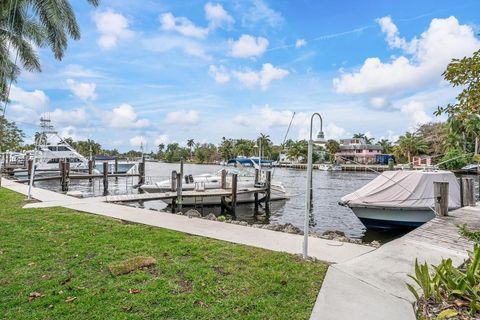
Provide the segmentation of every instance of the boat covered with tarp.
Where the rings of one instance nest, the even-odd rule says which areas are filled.
[[[417,227],[435,217],[434,204],[434,182],[449,182],[449,209],[458,209],[461,205],[460,185],[453,172],[440,170],[430,171],[400,170],[402,171],[386,171],[361,188],[341,198],[339,203],[350,208],[367,228]]]

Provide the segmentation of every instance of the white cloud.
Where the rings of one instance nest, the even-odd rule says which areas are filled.
[[[159,135],[155,140],[154,142],[156,147],[157,146],[160,144],[168,144],[170,140],[168,135],[166,134],[162,134],[164,135]]]
[[[382,32],[386,34],[386,38],[387,42],[391,48],[405,48],[407,47],[407,43],[405,39],[399,37],[399,32],[397,27],[393,22],[390,16],[386,16],[376,20],[376,22],[380,25],[381,29]]]
[[[120,40],[127,40],[132,38],[136,34],[131,30],[129,28],[129,23],[127,18],[121,14],[117,13],[110,9],[104,11],[96,11],[93,16],[93,19],[96,24],[97,29],[101,35],[97,42],[99,46],[103,49],[107,50],[112,48],[116,46]]]
[[[96,84],[94,83],[88,83],[76,82],[75,80],[71,79],[67,79],[66,83],[69,88],[76,96],[85,101],[90,100],[95,100],[97,96],[95,92],[96,88]]]
[[[262,90],[266,90],[272,81],[281,79],[288,75],[289,71],[284,69],[278,68],[269,63],[267,63],[262,65],[262,69],[259,71],[253,71],[248,69],[243,71],[234,71],[233,74],[244,86],[251,88],[255,87],[259,84]]]
[[[386,98],[382,97],[374,97],[370,99],[370,103],[373,107],[377,108],[381,108],[387,105],[388,104],[388,100]]]
[[[388,16],[377,20],[386,36],[389,47],[401,49],[405,55],[394,58],[389,62],[383,62],[377,57],[368,58],[358,71],[344,74],[339,78],[334,79],[333,83],[337,93],[350,94],[368,94],[383,95],[394,94],[410,90],[416,90],[429,85],[440,82],[442,73],[452,58],[459,58],[471,54],[480,47],[480,42],[475,36],[473,28],[467,25],[460,25],[457,19],[453,16],[445,19],[433,19],[427,31],[423,32],[419,38],[415,38],[408,42],[399,37],[399,31]]]
[[[276,27],[283,23],[284,19],[282,15],[278,12],[270,8],[264,1],[260,0],[253,0],[253,6],[249,8],[245,14],[242,21],[244,25],[250,25],[255,24],[261,21],[265,21],[271,26]]]
[[[221,4],[214,4],[209,2],[204,6],[206,18],[209,22],[209,28],[214,29],[220,27],[228,27],[234,23],[235,21],[231,15],[225,10]]]
[[[50,118],[54,124],[67,125],[79,125],[87,123],[88,119],[87,114],[84,108],[80,108],[71,110],[65,110],[57,108],[52,112],[49,113]]]
[[[400,109],[402,113],[406,115],[409,119],[411,123],[411,125],[415,126],[427,123],[433,120],[432,119],[426,112],[425,112],[423,104],[415,100],[401,106]]]
[[[134,147],[141,147],[145,148],[146,144],[147,144],[147,140],[145,136],[137,136],[139,135],[132,137],[129,141],[131,146]]]
[[[39,90],[30,91],[26,91],[12,84],[10,91],[10,97],[11,102],[19,104],[31,109],[42,110],[46,108],[49,103],[49,99],[43,91]]]
[[[104,75],[97,71],[90,69],[88,69],[80,65],[73,64],[69,64],[60,72],[62,76],[68,77],[73,78],[71,77],[78,78],[104,78]]]
[[[325,134],[325,138],[328,139],[339,139],[346,138],[350,136],[349,132],[344,128],[338,126],[334,123],[330,123],[324,128]]]
[[[71,138],[75,141],[86,140],[86,139],[87,138],[80,134],[78,134],[78,130],[77,127],[70,125],[71,126],[67,126],[60,129],[59,133],[60,137],[65,138]]]
[[[162,29],[169,31],[175,31],[185,36],[199,38],[205,38],[208,34],[209,31],[208,28],[202,28],[197,26],[186,17],[175,17],[171,12],[167,12],[160,16],[160,21]]]
[[[305,39],[297,39],[295,45],[296,48],[300,48],[301,47],[306,46],[307,42]]]
[[[160,36],[160,37],[153,38],[144,40],[143,43],[145,49],[155,52],[166,52],[171,50],[180,49],[186,54],[208,60],[212,59],[206,53],[204,47],[199,43],[193,40],[181,37]]]
[[[171,124],[191,124],[193,125],[198,124],[200,119],[198,111],[192,110],[179,110],[181,111],[176,111],[168,113],[166,116],[166,123]]]
[[[148,119],[139,119],[134,109],[131,105],[127,104],[122,104],[117,107],[112,109],[112,111],[108,113],[107,118],[107,122],[110,127],[115,128],[122,129],[137,128],[141,128],[147,127],[151,124]]]
[[[230,81],[230,76],[227,69],[222,65],[218,67],[214,65],[210,65],[209,70],[209,74],[215,79],[216,83],[220,84],[224,84]]]
[[[266,50],[269,43],[267,39],[262,37],[256,37],[249,35],[244,34],[236,41],[231,40],[229,41],[231,48],[230,54],[234,57],[241,58],[258,57],[262,55]]]

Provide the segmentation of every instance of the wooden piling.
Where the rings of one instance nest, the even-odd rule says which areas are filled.
[[[89,160],[88,161],[88,172],[89,176],[90,176],[93,174],[93,160],[91,159]],[[92,182],[92,178],[90,177],[89,180],[89,182]]]
[[[176,205],[177,203],[177,208],[180,212],[182,209],[182,175],[181,173],[177,173],[176,181],[177,183],[177,198]]]
[[[258,213],[259,203],[259,195],[257,191],[255,194],[254,192],[254,214],[256,214]],[[255,177],[254,186],[257,186],[259,182],[260,169],[255,169]]]
[[[232,177],[232,185],[231,204],[231,212],[235,217],[236,212],[237,194],[237,182],[238,176],[237,174],[233,174]]]
[[[222,189],[226,189],[227,183],[226,179],[227,175],[227,171],[224,169],[222,169],[221,174],[221,187]]]
[[[436,212],[438,216],[448,216],[449,184],[448,182],[433,182],[434,186],[434,194],[435,212]]]
[[[106,195],[108,194],[108,162],[103,162],[103,194]]]
[[[114,173],[117,174],[118,174],[118,157],[115,157],[114,160]],[[118,177],[115,177],[115,180],[118,181]]]
[[[460,182],[461,190],[461,199],[462,207],[467,206],[474,206],[476,205],[474,193],[474,182],[473,178],[461,178],[461,184]]]
[[[67,191],[67,179],[66,164],[65,160],[60,160],[59,164],[60,170],[60,181],[61,189],[63,192]]]
[[[29,159],[27,163],[27,167],[28,177],[30,179],[32,173],[33,165],[33,159]]]
[[[176,189],[177,184],[176,181],[177,177],[177,173],[174,169],[174,171],[172,171],[171,176],[171,191],[175,191]]]
[[[139,179],[138,183],[139,185],[143,185],[145,182],[145,157],[142,157],[141,162],[139,164]]]
[[[271,189],[271,171],[266,171],[266,175],[265,196],[265,209],[267,214],[269,214],[270,208]]]

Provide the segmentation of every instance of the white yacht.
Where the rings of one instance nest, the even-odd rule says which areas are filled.
[[[319,170],[324,171],[342,171],[342,166],[337,164],[320,164],[318,167]]]
[[[66,161],[70,163],[70,170],[80,172],[88,172],[88,160],[75,150],[61,138],[55,130],[49,119],[42,117],[40,120],[41,133],[36,137],[36,150],[28,152],[31,160],[35,156],[35,176],[58,175],[60,171],[59,164],[61,160]],[[16,169],[14,172],[14,176],[20,178],[28,176],[28,171],[24,169]]]
[[[187,191],[197,190],[216,189],[221,188],[221,174],[222,170],[221,170],[214,174],[203,174],[194,176],[190,175],[186,175],[182,184],[182,190]],[[238,178],[237,186],[237,190],[240,191],[247,188],[253,188],[255,185],[255,174],[243,168],[226,168],[227,174],[227,188],[231,188],[231,178],[233,174],[237,174]],[[162,192],[167,192],[171,191],[171,179],[150,184],[146,184],[139,187],[142,191],[149,193]],[[272,201],[288,199],[289,197],[285,188],[282,183],[274,180],[271,181],[271,193],[270,200]],[[237,203],[249,203],[254,202],[254,195],[251,193],[245,194],[239,193],[237,199]],[[213,197],[206,197],[202,200],[204,205],[221,205],[221,197],[211,196]],[[183,205],[195,205],[195,198],[190,197],[183,200]]]
[[[386,171],[358,190],[341,198],[339,205],[348,206],[367,228],[376,229],[388,229],[402,227],[412,228],[417,227],[435,217],[433,182],[449,182],[449,209],[455,209],[460,207],[460,187],[457,179],[453,173],[449,171],[434,170],[429,171],[411,170],[401,170],[399,171]]]

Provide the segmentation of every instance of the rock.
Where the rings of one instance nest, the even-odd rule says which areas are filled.
[[[215,221],[217,220],[217,218],[214,213],[209,213],[208,215],[203,218],[205,219]]]
[[[263,225],[261,224],[252,224],[251,226],[255,228],[263,228]]]
[[[294,234],[303,234],[303,231],[297,227],[293,225],[290,223],[286,223],[283,227],[283,232]]]
[[[69,191],[65,194],[68,196],[70,196],[78,198],[83,198],[83,193],[80,191]]]
[[[248,222],[244,221],[240,221],[238,224],[242,226],[248,226]]]
[[[196,218],[200,218],[203,216],[198,211],[194,209],[191,209],[189,210],[184,214],[190,218],[194,217]]]
[[[323,238],[333,240],[337,238],[344,237],[346,237],[345,233],[341,231],[337,231],[327,230],[322,235]]]
[[[376,248],[379,248],[381,245],[379,241],[375,240],[371,242],[370,245]]]

